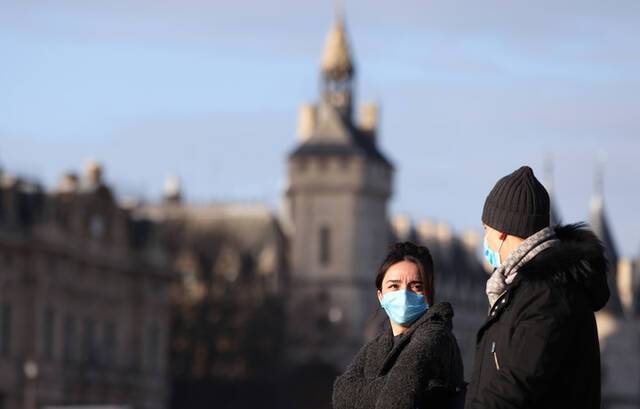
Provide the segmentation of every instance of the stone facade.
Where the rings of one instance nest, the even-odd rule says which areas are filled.
[[[141,223],[116,204],[110,190],[101,180],[101,168],[91,163],[81,181],[74,175],[67,175],[56,192],[46,193],[38,185],[3,175],[0,193],[0,407],[10,409],[32,409],[50,405],[107,404],[129,405],[136,408],[164,408],[167,401],[167,355],[165,351],[168,346],[168,284],[171,277],[164,267],[162,253]]]
[[[169,350],[172,397],[171,406],[177,408],[248,407],[274,403],[278,398],[278,386],[282,376],[284,356],[284,303],[286,295],[288,272],[285,237],[279,222],[269,209],[261,205],[212,203],[200,205],[181,203],[179,190],[166,193],[165,203],[141,205],[136,208],[135,214],[153,221],[168,258],[169,267],[178,274],[178,279],[171,288],[171,344]]]

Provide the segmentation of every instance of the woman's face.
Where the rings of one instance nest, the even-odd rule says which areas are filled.
[[[424,284],[418,268],[416,264],[410,261],[403,260],[392,265],[388,268],[382,281],[381,290],[378,291],[378,298],[380,301],[385,293],[400,290],[406,290],[415,292],[419,294],[428,295],[424,293]]]

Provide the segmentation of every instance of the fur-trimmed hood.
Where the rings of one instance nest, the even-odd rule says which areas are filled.
[[[610,297],[610,293],[607,281],[608,263],[602,243],[592,231],[583,223],[555,226],[556,237],[560,240],[560,244],[542,252],[518,271],[518,275],[527,280],[548,280],[558,284],[582,287],[587,293],[593,310],[597,311],[604,307]]]

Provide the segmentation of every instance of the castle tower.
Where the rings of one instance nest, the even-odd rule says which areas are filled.
[[[320,102],[316,105],[304,104],[300,111],[298,144],[288,156],[288,179],[285,202],[285,212],[290,231],[291,282],[288,311],[290,360],[294,363],[321,361],[342,370],[363,343],[366,326],[378,306],[374,284],[375,272],[387,249],[390,234],[386,204],[391,194],[393,167],[377,147],[378,106],[369,104],[364,106],[358,124],[353,118],[355,68],[343,18],[339,16],[327,38],[321,62]]]
[[[609,264],[608,283],[611,295],[605,309],[615,315],[622,315],[622,306],[619,294],[617,281],[617,268],[619,259],[612,232],[611,232],[605,210],[604,201],[604,187],[603,164],[599,162],[596,166],[594,181],[594,193],[591,202],[590,226],[601,241],[605,249],[605,253]]]

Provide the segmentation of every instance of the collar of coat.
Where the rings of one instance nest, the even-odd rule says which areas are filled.
[[[591,302],[592,309],[597,312],[605,305],[609,298],[610,294],[607,282],[608,264],[603,245],[596,235],[582,223],[559,225],[554,228],[560,243],[556,246],[545,250],[519,269],[518,275],[512,284],[507,287],[507,292],[526,281],[545,280],[558,285],[568,285],[580,287],[586,291]]]
[[[396,357],[416,332],[420,333],[424,330],[428,329],[432,330],[437,328],[451,330],[454,313],[453,309],[450,303],[446,302],[441,302],[433,305],[401,335],[401,338],[398,343],[394,345],[393,340],[393,333],[389,322],[385,325],[385,329],[378,340],[379,344],[383,347],[378,349],[385,355],[383,362],[378,371],[379,374],[386,372],[393,363]]]

